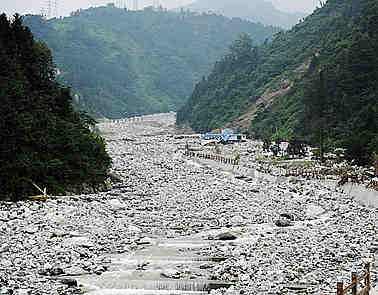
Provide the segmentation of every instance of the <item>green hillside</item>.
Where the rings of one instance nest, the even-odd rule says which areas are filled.
[[[373,152],[378,153],[378,99],[377,94],[378,66],[378,2],[371,0],[330,0],[302,22],[289,31],[278,33],[272,43],[261,46],[253,46],[248,38],[242,38],[234,44],[234,49],[215,64],[213,71],[208,77],[197,84],[194,92],[186,104],[178,113],[177,122],[181,124],[186,123],[198,130],[210,130],[227,125],[237,127],[259,138],[268,137],[290,140],[294,137],[299,137],[315,145],[321,145],[325,148],[337,146],[348,148],[347,157],[356,159],[361,163],[368,163]]]
[[[74,191],[81,191],[85,185],[96,186],[103,184],[107,178],[111,160],[105,150],[105,143],[103,139],[92,131],[95,121],[86,115],[75,111],[71,104],[72,100],[69,89],[56,82],[53,62],[50,50],[43,42],[35,41],[29,29],[22,24],[22,18],[17,14],[11,23],[3,13],[0,17],[0,134],[0,198],[9,197],[14,200],[41,193],[36,186],[47,189],[47,194],[62,194]]]
[[[176,13],[163,10],[156,11],[149,7],[141,11],[129,11],[109,5],[105,7],[92,8],[75,12],[69,18],[45,20],[37,16],[28,16],[25,21],[37,38],[44,40],[52,50],[59,71],[58,80],[72,87],[76,99],[75,103],[81,108],[95,114],[114,118],[138,114],[169,111],[175,110],[182,105],[190,94],[196,82],[209,72],[213,63],[227,51],[229,43],[243,33],[248,33],[261,43],[267,38],[271,38],[278,29],[237,19],[230,19],[220,16],[204,14],[200,15],[192,13]]]

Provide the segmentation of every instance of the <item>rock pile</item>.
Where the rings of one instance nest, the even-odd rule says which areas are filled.
[[[205,263],[203,267],[212,271],[210,279],[234,282],[235,286],[229,289],[217,290],[212,293],[243,294],[333,294],[338,280],[350,281],[350,272],[354,270],[361,271],[365,262],[373,262],[375,254],[369,250],[377,244],[377,208],[362,206],[342,190],[316,182],[294,179],[279,179],[266,176],[252,177],[247,181],[237,176],[241,173],[234,168],[207,160],[195,161],[184,156],[181,148],[187,140],[174,138],[174,114],[148,116],[141,122],[119,124],[103,123],[99,127],[106,135],[108,149],[114,160],[113,172],[119,175],[119,182],[113,184],[113,189],[105,193],[59,197],[41,202],[30,202],[24,201],[16,203],[0,202],[0,294],[79,294],[81,291],[74,278],[83,274],[100,274],[106,271],[111,263],[108,254],[132,252],[153,245],[154,239],[204,234],[203,239],[217,239],[221,242],[197,250],[202,256],[225,257],[222,261],[215,263]],[[225,149],[245,151],[252,157],[256,149],[253,141],[225,147]],[[211,235],[211,231],[223,231],[222,235]],[[378,274],[374,271],[372,280],[376,283]]]

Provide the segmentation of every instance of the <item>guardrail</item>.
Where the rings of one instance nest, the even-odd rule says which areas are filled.
[[[326,171],[322,170],[318,170],[306,168],[293,168],[291,169],[284,169],[286,177],[291,176],[303,177],[307,178],[310,177],[313,179],[318,179],[322,180],[327,178],[326,177],[329,175]]]
[[[311,168],[301,167],[298,167],[294,168],[282,168],[284,175],[281,176],[291,176],[306,177],[304,178],[310,177],[313,179],[317,179],[322,180],[326,179],[329,177],[335,177],[339,178],[344,172],[343,168]],[[351,178],[352,178],[356,181],[361,181],[362,183],[363,179],[359,179],[357,175],[352,175]]]
[[[187,156],[205,159],[217,161],[224,164],[228,164],[235,165],[233,166],[239,165],[239,160],[222,156],[213,154],[207,154],[198,152],[190,151],[185,151],[185,156]]]
[[[358,276],[356,272],[352,272],[352,283],[345,288],[344,287],[343,282],[338,282],[337,285],[337,295],[342,295],[346,294],[351,291],[353,295],[368,295],[371,288],[371,277],[370,264],[366,264],[365,267],[364,272],[363,274]],[[363,279],[365,287],[359,291],[358,290],[358,286],[359,284]]]
[[[283,176],[287,176],[285,177],[292,176],[301,177],[309,179],[325,180],[330,177],[341,175],[341,173],[338,174],[339,170],[325,169],[300,168],[290,168],[288,169],[283,169],[284,173],[280,175]],[[363,185],[365,184],[367,188],[369,188],[378,191],[378,181],[374,180],[375,179],[371,180],[367,185],[366,180],[365,183],[363,178],[359,178],[355,176],[356,177],[352,178],[352,182],[355,183]],[[345,179],[338,180],[341,184],[345,184],[341,182]],[[348,175],[345,180],[347,183],[348,179]]]

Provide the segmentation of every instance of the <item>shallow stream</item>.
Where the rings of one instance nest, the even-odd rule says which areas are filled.
[[[111,257],[112,263],[111,267],[108,271],[99,276],[85,276],[78,279],[79,282],[89,294],[113,295],[134,294],[152,295],[159,294],[180,294],[184,295],[195,294],[207,294],[209,290],[218,288],[231,286],[230,283],[207,279],[212,275],[208,269],[208,263],[217,263],[223,259],[219,257],[206,257],[198,254],[198,250],[208,247],[220,241],[207,240],[203,240],[199,238],[191,239],[184,239],[150,240],[150,244],[143,250],[139,250],[131,254],[123,255],[114,255]]]

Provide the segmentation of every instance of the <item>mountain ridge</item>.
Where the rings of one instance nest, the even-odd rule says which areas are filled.
[[[287,12],[277,9],[271,2],[262,0],[254,1],[254,2],[243,0],[198,0],[193,3],[182,7],[191,11],[200,12],[209,12],[218,13],[228,17],[238,17],[249,20],[253,22],[259,22],[268,25],[273,25],[282,27],[286,29],[290,28],[303,18],[308,15],[303,12]]]
[[[335,147],[341,147],[347,150],[346,157],[361,164],[370,163],[373,152],[378,154],[378,111],[377,86],[378,42],[377,29],[378,3],[372,0],[345,1],[337,0],[330,0],[315,10],[313,14],[286,32],[279,32],[271,43],[267,43],[261,46],[251,45],[251,40],[239,39],[239,48],[244,48],[244,53],[240,54],[237,46],[217,62],[211,74],[196,85],[195,90],[183,108],[178,111],[177,124],[188,124],[198,131],[208,131],[229,125],[238,127],[256,137],[274,140],[301,140],[320,147],[322,151]],[[292,85],[285,91],[281,92],[285,85]],[[264,101],[264,96],[269,97],[269,101]]]
[[[58,78],[60,82],[71,86],[76,96],[79,107],[96,115],[114,118],[150,113],[172,111],[181,106],[190,94],[196,82],[209,72],[214,61],[225,53],[230,42],[243,33],[248,33],[261,43],[281,29],[275,27],[256,24],[239,19],[229,19],[225,17],[205,14],[201,15],[186,12],[178,13],[147,8],[142,11],[130,11],[117,8],[112,5],[104,7],[92,8],[75,12],[69,18],[45,20],[37,16],[25,17],[25,24],[29,26],[38,39],[44,40],[52,50],[57,66],[61,72]]]

